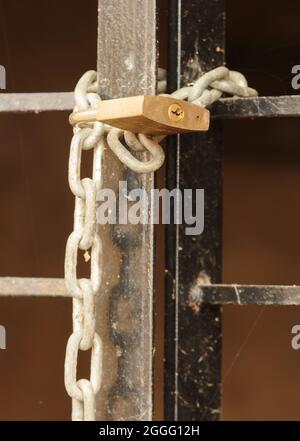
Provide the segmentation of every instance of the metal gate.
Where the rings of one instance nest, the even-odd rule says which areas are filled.
[[[300,100],[299,96],[279,96],[251,98],[224,98],[212,106],[213,123],[208,133],[174,136],[168,139],[167,152],[167,187],[172,188],[205,188],[205,230],[199,237],[185,236],[183,225],[168,225],[166,230],[165,326],[164,397],[165,420],[216,420],[220,418],[221,400],[221,366],[222,304],[249,305],[300,305],[300,289],[295,286],[245,286],[221,284],[222,208],[222,118],[254,118],[299,116]],[[103,288],[97,300],[97,331],[102,335],[104,347],[103,385],[96,398],[96,419],[125,420],[151,420],[153,412],[153,353],[154,303],[155,234],[152,225],[117,225],[113,228],[104,228],[101,232],[105,257],[103,265]],[[156,94],[157,50],[157,30],[159,26],[158,3],[154,0],[99,0],[98,19],[98,92],[104,98]],[[170,91],[192,82],[202,73],[225,63],[225,0],[169,0],[168,9],[168,55],[168,87]],[[41,93],[37,94],[5,94],[0,97],[0,113],[56,111],[72,110],[74,102],[72,93]],[[63,279],[49,279],[2,277],[0,281],[0,296],[68,296]],[[154,174],[138,176],[129,171],[108,154],[103,165],[104,185],[116,190],[119,180],[126,180],[129,189],[144,188],[149,193],[155,182]],[[151,205],[149,217],[154,213]]]

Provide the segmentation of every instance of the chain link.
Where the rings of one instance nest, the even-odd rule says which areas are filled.
[[[95,297],[99,292],[101,281],[101,272],[102,246],[100,237],[97,231],[96,215],[97,207],[96,193],[101,187],[102,179],[101,170],[102,158],[104,147],[104,125],[100,122],[79,124],[74,127],[74,135],[71,143],[69,163],[69,185],[75,197],[74,228],[67,241],[65,257],[65,281],[67,289],[73,298],[73,332],[68,340],[65,359],[65,385],[67,392],[72,399],[72,420],[95,420],[95,396],[101,387],[103,351],[101,337],[95,332]],[[75,111],[84,111],[96,107],[99,97],[95,92],[96,88],[95,82],[96,76],[95,72],[89,70],[79,81],[75,90]],[[77,364],[79,350],[84,351],[91,350],[90,379],[83,379],[77,380]],[[92,178],[81,179],[80,170],[83,151],[93,149],[93,169]],[[77,278],[77,263],[79,250],[87,253],[90,249],[90,259],[86,257],[86,261],[90,260],[90,278]]]
[[[249,87],[246,78],[239,72],[229,70],[228,68],[221,66],[203,74],[200,78],[196,80],[194,84],[181,88],[169,95],[176,99],[187,100],[192,103],[202,107],[206,107],[212,104],[216,101],[221,98],[224,93],[238,97],[246,97],[257,96],[258,94],[256,90]]]
[[[204,74],[191,85],[181,88],[171,94],[164,93],[167,85],[166,80],[166,70],[159,68],[157,76],[158,81],[157,86],[157,93],[168,96],[182,100],[186,100],[201,107],[205,107],[209,106],[222,97],[224,93],[238,97],[246,97],[257,96],[257,91],[249,87],[246,78],[240,73],[221,66],[210,71]],[[107,140],[107,144],[123,164],[137,173],[143,173],[154,172],[162,166],[165,157],[164,152],[159,143],[166,136],[157,136],[152,138],[139,134],[137,139],[134,134],[110,127],[96,122],[94,125],[94,132],[86,140],[83,148],[89,148],[100,133],[108,132]],[[95,80],[92,85],[87,84],[85,75],[83,76],[75,90],[75,98],[78,105],[75,107],[74,112],[70,117],[71,124],[75,124],[78,120],[83,119],[79,126],[85,127],[87,121],[93,120],[96,116],[96,112],[89,109],[89,103],[93,106],[100,98],[95,92],[97,88]],[[141,161],[131,154],[121,141],[123,137],[126,145],[136,151],[148,151],[152,157],[147,161]],[[69,182],[76,195],[83,195],[84,193],[77,171],[74,175],[74,182]],[[86,97],[78,92],[78,89],[86,87],[87,92]],[[80,153],[77,151],[74,151],[75,160]],[[88,74],[96,76],[95,72],[89,70]],[[83,112],[81,115],[76,117],[76,112]]]

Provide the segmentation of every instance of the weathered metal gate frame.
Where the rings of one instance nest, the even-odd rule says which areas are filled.
[[[185,224],[167,226],[166,260],[167,264],[166,291],[165,388],[165,416],[167,420],[218,419],[220,412],[221,353],[221,313],[219,305],[199,304],[194,294],[196,289],[204,282],[215,283],[221,281],[222,186],[222,135],[220,122],[214,122],[207,133],[195,134],[169,139],[167,180],[169,188],[192,189],[205,189],[205,231],[199,236],[189,236],[185,234]],[[225,13],[223,0],[208,1],[204,0],[184,2],[177,0],[170,0],[168,87],[173,90],[192,82],[203,73],[224,63],[224,37]]]
[[[146,225],[120,225],[100,227],[104,253],[102,291],[99,297],[99,304],[97,310],[99,316],[98,329],[104,343],[104,376],[106,380],[96,399],[98,419],[127,420],[152,420],[153,324],[154,247],[154,227],[151,222]],[[141,95],[152,95],[156,94],[157,50],[156,37],[157,21],[156,0],[98,0],[98,91],[102,99]],[[114,188],[117,195],[119,181],[125,182],[129,191],[140,187],[146,190],[150,204],[147,215],[149,220],[153,218],[153,209],[150,192],[154,185],[154,173],[138,174],[126,168],[107,147],[103,163],[103,188]]]
[[[206,203],[205,232],[194,240],[189,236],[184,235],[182,226],[171,225],[167,227],[166,258],[167,267],[166,290],[165,403],[165,420],[214,420],[220,417],[221,392],[220,387],[221,325],[220,304],[300,305],[300,286],[288,286],[220,285],[221,273],[222,145],[221,126],[215,122],[207,135],[187,135],[170,139],[168,149],[167,179],[169,188],[204,188]],[[224,0],[192,0],[186,3],[179,0],[169,0],[169,43],[168,82],[170,91],[191,80],[198,74],[224,62]],[[132,48],[128,53],[127,66],[135,66],[126,73],[111,70],[113,61],[118,68],[119,56],[112,60],[106,59],[100,74],[100,92],[112,96],[155,92],[155,81],[156,41],[153,37],[156,24],[155,1],[123,0],[114,12],[110,8],[112,26],[124,13],[131,27],[140,26],[146,20],[147,50],[142,64],[136,39],[131,40]],[[139,284],[133,288],[141,291],[144,303],[148,293],[147,327],[147,348],[144,367],[149,375],[145,394],[137,407],[140,411],[134,415],[136,419],[152,419],[152,385],[150,380],[152,369],[152,331],[153,229],[146,233],[147,253],[142,255],[139,240],[133,250],[126,237],[131,239],[137,233],[121,232],[121,252],[130,258],[120,272],[121,285],[129,287],[133,277],[133,262],[137,262],[139,256],[148,269],[148,281],[145,289]],[[300,117],[300,96],[289,96],[222,99],[212,106],[212,117],[218,119],[233,118]],[[73,107],[73,93],[1,94],[0,113],[12,113],[54,111],[71,111]],[[68,296],[63,279],[0,277],[0,296]],[[124,79],[122,91],[113,84],[108,87],[102,80],[113,79]],[[116,42],[119,47],[123,47],[122,34],[114,27]],[[99,397],[97,411],[98,419],[103,415],[103,404]],[[149,189],[153,183],[152,177],[142,183]],[[133,185],[138,185],[134,178],[127,173],[126,178]],[[109,6],[114,2],[106,0],[99,0],[102,6]],[[136,86],[136,77],[148,79]],[[118,419],[119,415],[112,411],[108,417]],[[141,3],[128,14],[134,2]],[[120,390],[129,393],[124,382]]]

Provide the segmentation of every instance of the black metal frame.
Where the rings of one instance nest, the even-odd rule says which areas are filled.
[[[298,117],[300,113],[300,96],[279,96],[275,97],[241,98],[224,98],[211,107],[213,122],[208,134],[195,134],[173,137],[168,141],[167,183],[169,188],[205,188],[205,230],[200,236],[184,236],[184,225],[169,225],[166,232],[166,256],[165,359],[165,420],[218,420],[221,414],[221,304],[250,305],[300,305],[300,288],[295,286],[221,285],[222,177],[222,122],[213,119],[271,117]],[[224,63],[225,15],[225,0],[196,0],[185,2],[178,0],[169,0],[169,44],[168,83],[170,92],[196,78],[200,72],[207,71]]]
[[[220,306],[207,304],[198,308],[190,299],[191,288],[204,276],[214,283],[221,281],[221,232],[222,200],[222,130],[220,122],[214,122],[208,133],[187,135],[170,138],[168,149],[167,180],[168,188],[205,188],[205,231],[199,236],[187,236],[184,231],[185,225],[171,225],[167,228],[166,241],[166,258],[167,266],[166,291],[165,402],[165,419],[172,420],[218,419],[220,410],[221,334],[221,315]],[[173,0],[170,3],[170,11],[168,84],[171,91],[178,88],[182,82],[189,82],[199,75],[199,71],[207,71],[224,62],[224,51],[215,52],[215,47],[224,48],[224,0],[216,0],[208,2],[205,0],[184,2]]]

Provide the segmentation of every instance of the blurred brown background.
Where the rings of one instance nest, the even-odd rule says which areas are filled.
[[[223,279],[225,283],[300,284],[299,228],[300,212],[299,202],[300,192],[300,155],[299,145],[300,125],[297,119],[284,119],[280,120],[234,121],[225,123],[224,222]],[[223,369],[223,419],[300,419],[299,376],[300,353],[291,349],[290,342],[292,325],[300,323],[300,308],[292,307],[225,307],[224,312]],[[300,1],[288,0],[284,3],[277,1],[253,1],[246,7],[245,2],[227,0],[227,63],[230,68],[239,70],[246,75],[250,83],[263,95],[295,94],[290,85],[292,65],[299,64],[300,30],[298,24],[300,13]]]
[[[298,145],[300,125],[297,120],[232,121],[225,124],[224,223],[224,283],[300,284],[300,237],[298,233],[300,217],[300,157]],[[1,200],[0,235],[0,276],[19,276],[62,277],[65,242],[72,227],[73,198],[67,185],[67,162],[71,132],[66,113],[47,113],[39,115],[0,115],[0,196]],[[223,419],[300,419],[299,375],[300,353],[291,349],[291,326],[300,323],[300,307],[225,307],[224,312],[223,370]],[[0,63],[7,69],[7,92],[70,91],[84,70],[96,68],[97,1],[68,0],[51,2],[39,0],[0,0]],[[65,346],[71,327],[71,307],[69,299],[9,299],[0,297],[0,323],[7,328],[7,349],[0,352],[0,419],[42,420],[69,419],[71,402],[66,395],[63,383],[63,367]],[[283,4],[278,0],[252,1],[248,7],[238,0],[227,0],[227,62],[230,68],[241,70],[261,95],[295,94],[290,85],[292,65],[300,63],[300,1],[288,0]],[[158,402],[157,418],[161,417],[161,403]]]

